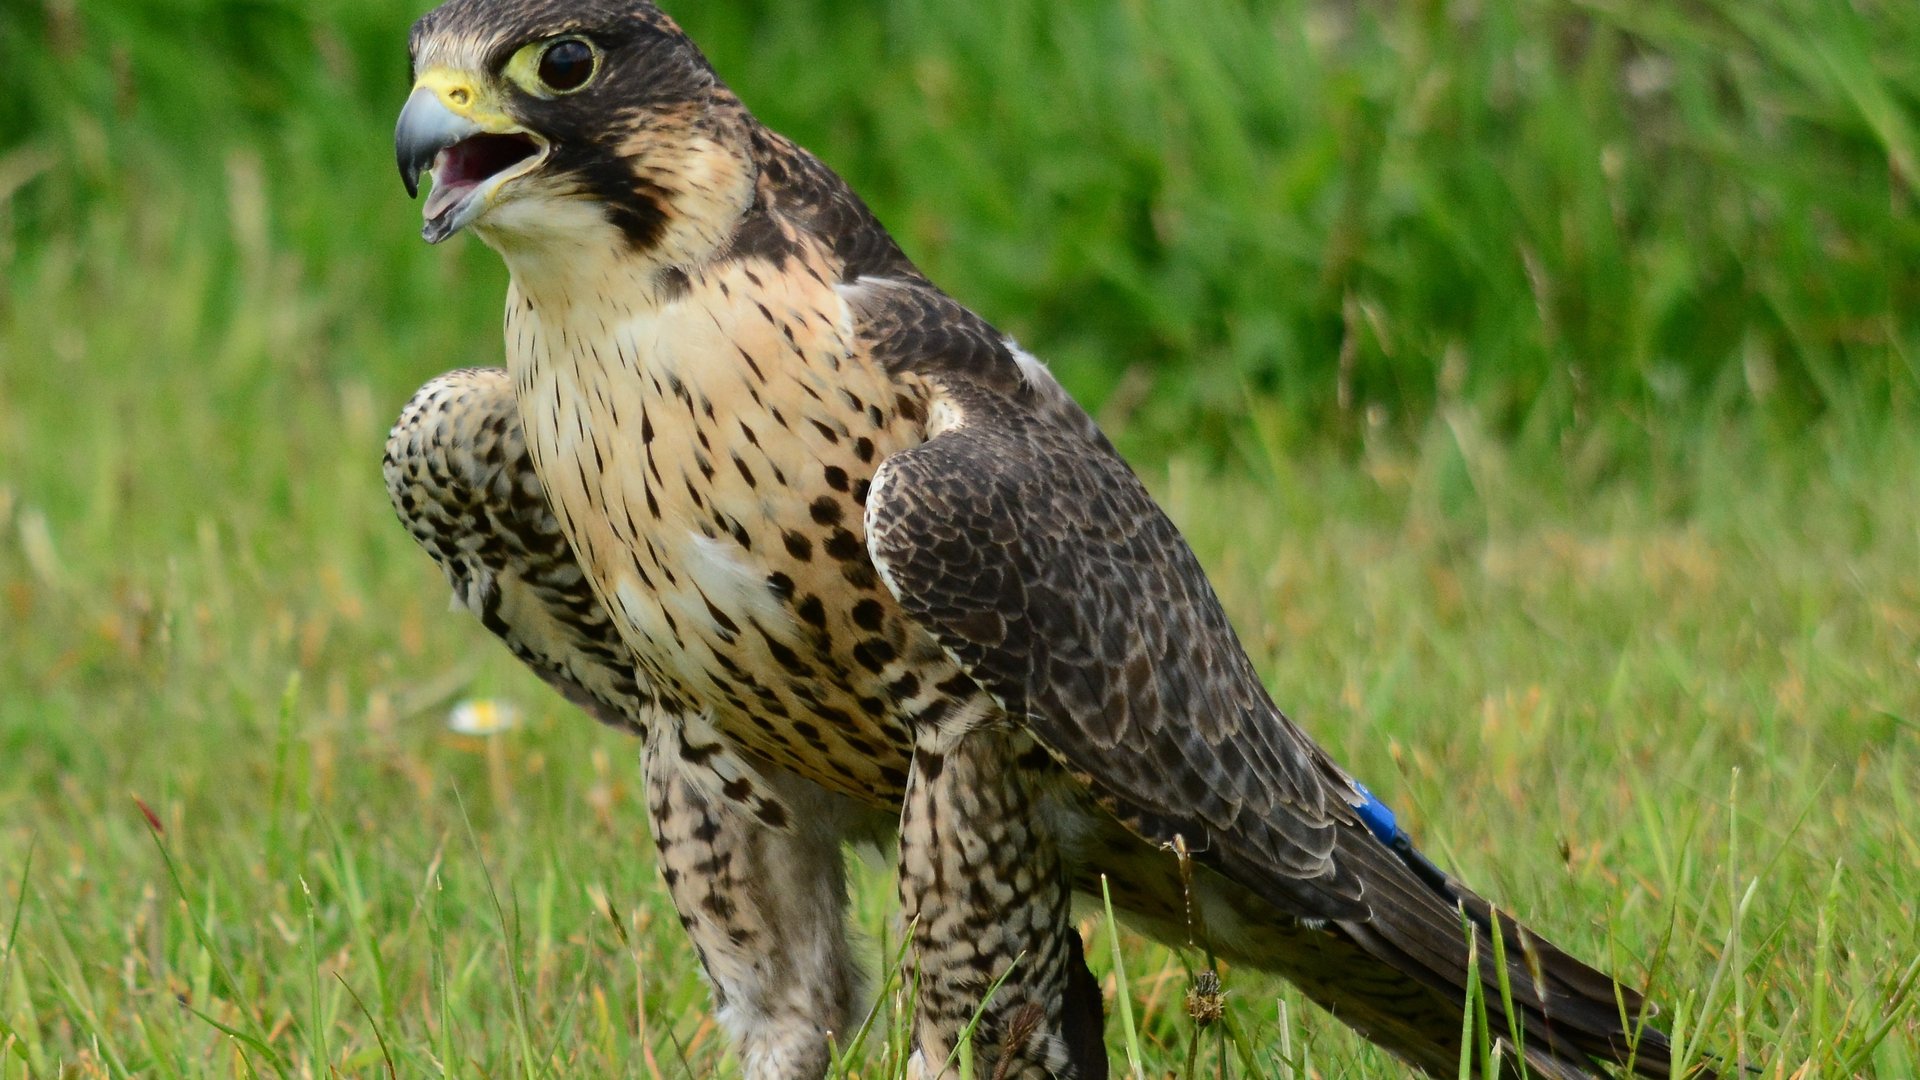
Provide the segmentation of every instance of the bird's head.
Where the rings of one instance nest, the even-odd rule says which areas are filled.
[[[753,171],[745,147],[744,114],[693,43],[649,0],[449,0],[418,21],[409,39],[414,86],[396,125],[396,156],[409,195],[417,195],[422,174],[432,177],[422,236],[435,244],[469,225],[512,260],[515,252],[576,248],[584,244],[620,244],[674,263],[722,241],[752,199]]]

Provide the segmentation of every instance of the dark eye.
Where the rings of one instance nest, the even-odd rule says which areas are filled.
[[[591,45],[577,38],[566,38],[549,45],[541,55],[537,70],[538,77],[545,86],[556,93],[576,90],[585,85],[593,75],[596,63],[595,53]]]

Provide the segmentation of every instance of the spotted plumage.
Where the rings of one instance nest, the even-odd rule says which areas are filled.
[[[470,611],[520,659],[565,696],[603,722],[646,736],[649,721],[662,706],[653,685],[640,681],[608,613],[596,597],[558,523],[526,453],[522,430],[506,373],[497,369],[462,369],[435,378],[409,402],[395,426],[383,465],[390,499],[410,531],[444,571],[458,606]]]
[[[1536,1077],[1583,1077],[1607,1061],[1666,1076],[1665,1037],[1638,1024],[1640,997],[1528,932],[1422,858],[1379,806],[1269,700],[1193,554],[1123,461],[1041,364],[922,276],[855,195],[820,162],[755,121],[672,22],[645,0],[453,0],[419,22],[411,41],[416,84],[395,138],[407,184],[432,171],[425,236],[436,241],[470,226],[508,262],[507,368],[443,375],[409,403],[389,443],[386,473],[397,511],[485,624],[570,699],[647,739],[647,785],[660,865],[751,1080],[821,1076],[829,1043],[857,1024],[862,991],[845,942],[842,842],[879,831],[898,835],[901,904],[912,930],[917,1075],[941,1076],[970,1020],[980,1075],[1086,1080],[1107,1075],[1099,995],[1069,915],[1074,896],[1109,884],[1115,905],[1148,932],[1284,974],[1345,1021],[1428,1073],[1455,1074],[1470,955],[1498,1001],[1490,937],[1504,939],[1516,1016],[1492,1027]]]

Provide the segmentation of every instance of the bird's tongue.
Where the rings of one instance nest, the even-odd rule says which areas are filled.
[[[488,134],[466,139],[440,152],[433,168],[433,187],[423,207],[423,216],[429,220],[436,219],[489,178],[537,153],[535,142],[523,136]]]
[[[436,171],[435,180],[429,196],[423,206],[423,217],[428,220],[438,218],[477,186],[473,181],[463,181],[457,182],[450,179],[442,180]]]

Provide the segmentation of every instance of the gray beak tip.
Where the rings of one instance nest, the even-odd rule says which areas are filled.
[[[409,197],[418,198],[420,176],[431,167],[440,151],[482,130],[478,125],[449,111],[431,90],[418,87],[410,96],[398,119],[395,135],[396,164]]]

